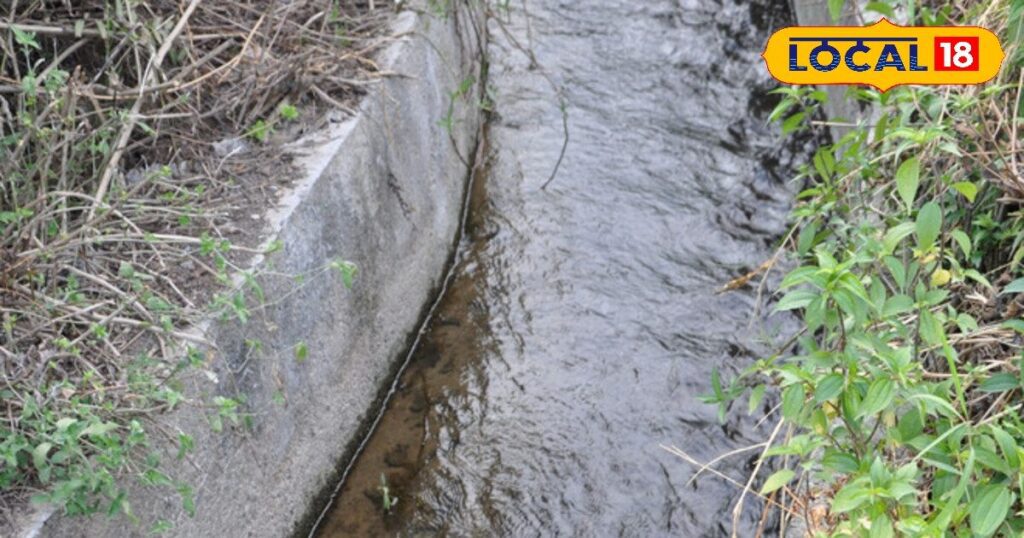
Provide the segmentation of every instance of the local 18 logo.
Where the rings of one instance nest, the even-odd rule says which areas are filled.
[[[980,27],[958,26],[907,27],[895,25],[883,19],[871,26],[798,26],[781,29],[770,37],[762,54],[771,75],[782,83],[798,85],[858,84],[871,86],[883,91],[903,84],[934,85],[967,85],[984,83],[995,77],[1005,56],[995,33]]]

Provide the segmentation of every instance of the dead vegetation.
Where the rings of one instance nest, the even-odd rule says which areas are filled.
[[[259,212],[289,174],[274,133],[332,108],[350,114],[364,88],[383,75],[373,59],[374,52],[391,39],[382,31],[392,12],[374,0],[12,0],[0,4],[0,276],[0,483],[2,491],[63,491],[47,498],[76,513],[119,508],[120,489],[110,476],[132,461],[122,454],[107,461],[112,446],[125,451],[145,442],[134,437],[138,418],[175,405],[181,399],[170,380],[181,367],[203,359],[182,350],[196,338],[183,329],[209,307],[244,316],[244,295],[198,292],[226,288],[240,256],[251,252],[251,223],[236,222]]]

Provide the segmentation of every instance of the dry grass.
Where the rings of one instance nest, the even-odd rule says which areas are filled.
[[[32,448],[49,434],[35,416],[76,416],[81,406],[121,425],[134,414],[151,414],[171,404],[154,404],[140,391],[156,389],[177,371],[184,345],[196,340],[182,329],[206,309],[211,290],[228,283],[238,257],[250,253],[240,217],[260,212],[287,171],[273,134],[330,108],[349,113],[366,86],[381,76],[372,54],[390,39],[381,32],[391,13],[374,0],[80,0],[12,0],[0,4],[0,255],[0,443],[16,440]],[[37,470],[16,449],[0,469],[0,484],[4,489],[39,486]],[[141,355],[149,384],[134,382]],[[217,308],[238,307],[223,297]],[[214,143],[234,139],[223,148]]]

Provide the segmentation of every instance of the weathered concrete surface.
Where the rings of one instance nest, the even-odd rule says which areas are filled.
[[[217,347],[210,357],[220,382],[198,381],[194,385],[209,395],[246,396],[245,411],[252,413],[252,430],[236,428],[213,434],[204,410],[185,408],[159,418],[170,437],[184,430],[195,437],[195,450],[186,462],[174,461],[174,445],[163,446],[172,475],[195,488],[196,515],[189,518],[173,489],[134,487],[130,506],[141,521],[133,524],[126,518],[84,520],[53,515],[38,532],[42,536],[142,536],[160,516],[175,525],[169,535],[196,537],[288,536],[305,530],[334,485],[340,465],[394,368],[442,276],[458,229],[468,169],[480,122],[478,83],[466,96],[451,95],[469,75],[480,79],[478,31],[483,31],[482,15],[465,8],[447,17],[406,11],[398,16],[393,33],[406,36],[388,48],[379,62],[383,69],[404,75],[387,78],[364,99],[359,116],[329,129],[303,160],[308,172],[271,215],[267,240],[281,239],[284,250],[256,263],[286,274],[310,274],[336,259],[350,260],[360,267],[354,288],[348,291],[337,277],[321,275],[296,292],[291,278],[262,278],[270,306],[243,326],[216,323],[207,330]],[[301,341],[308,345],[308,358],[298,362],[293,351]],[[245,339],[261,340],[263,351],[248,353]],[[442,126],[451,109],[454,119],[450,131]]]

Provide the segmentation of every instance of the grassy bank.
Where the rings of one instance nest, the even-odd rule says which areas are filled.
[[[734,413],[757,409],[764,394],[778,391],[779,402],[767,419],[776,425],[761,452],[760,474],[750,495],[761,495],[768,510],[777,510],[788,520],[802,519],[810,532],[823,536],[1020,536],[1024,531],[1024,371],[1021,360],[1024,343],[1024,115],[1023,80],[1024,2],[1018,0],[869,2],[867,13],[925,25],[969,24],[987,27],[1000,35],[1007,57],[996,80],[978,87],[900,87],[884,93],[852,87],[845,97],[868,105],[874,113],[857,124],[833,125],[834,142],[820,147],[796,181],[803,186],[792,214],[794,226],[783,247],[793,264],[781,283],[774,309],[796,313],[803,327],[773,355],[760,360],[737,379],[714,382],[713,400]],[[786,132],[828,129],[820,110],[828,95],[812,88],[783,88],[774,115]],[[837,14],[841,2],[828,2]]]
[[[202,337],[187,331],[192,322],[215,315],[244,321],[267,300],[245,265],[259,243],[260,216],[293,173],[279,145],[318,125],[312,121],[331,109],[349,115],[366,85],[380,76],[371,54],[388,40],[379,32],[390,15],[383,2],[349,1],[238,2],[157,0],[67,2],[13,1],[0,6],[0,285],[0,499],[9,511],[27,498],[55,504],[70,514],[131,514],[124,481],[176,488],[187,510],[192,510],[191,487],[161,472],[160,459],[186,457],[193,444],[188,432],[166,431],[153,417],[176,406],[190,405],[209,416],[212,429],[246,425],[242,401],[222,388],[210,388],[216,396],[200,401],[188,398],[178,379],[188,370],[215,380],[214,368],[202,353]],[[330,265],[350,285],[355,267],[339,261]],[[177,455],[155,452],[156,442],[177,444]],[[296,361],[305,359],[305,347],[295,349]]]

